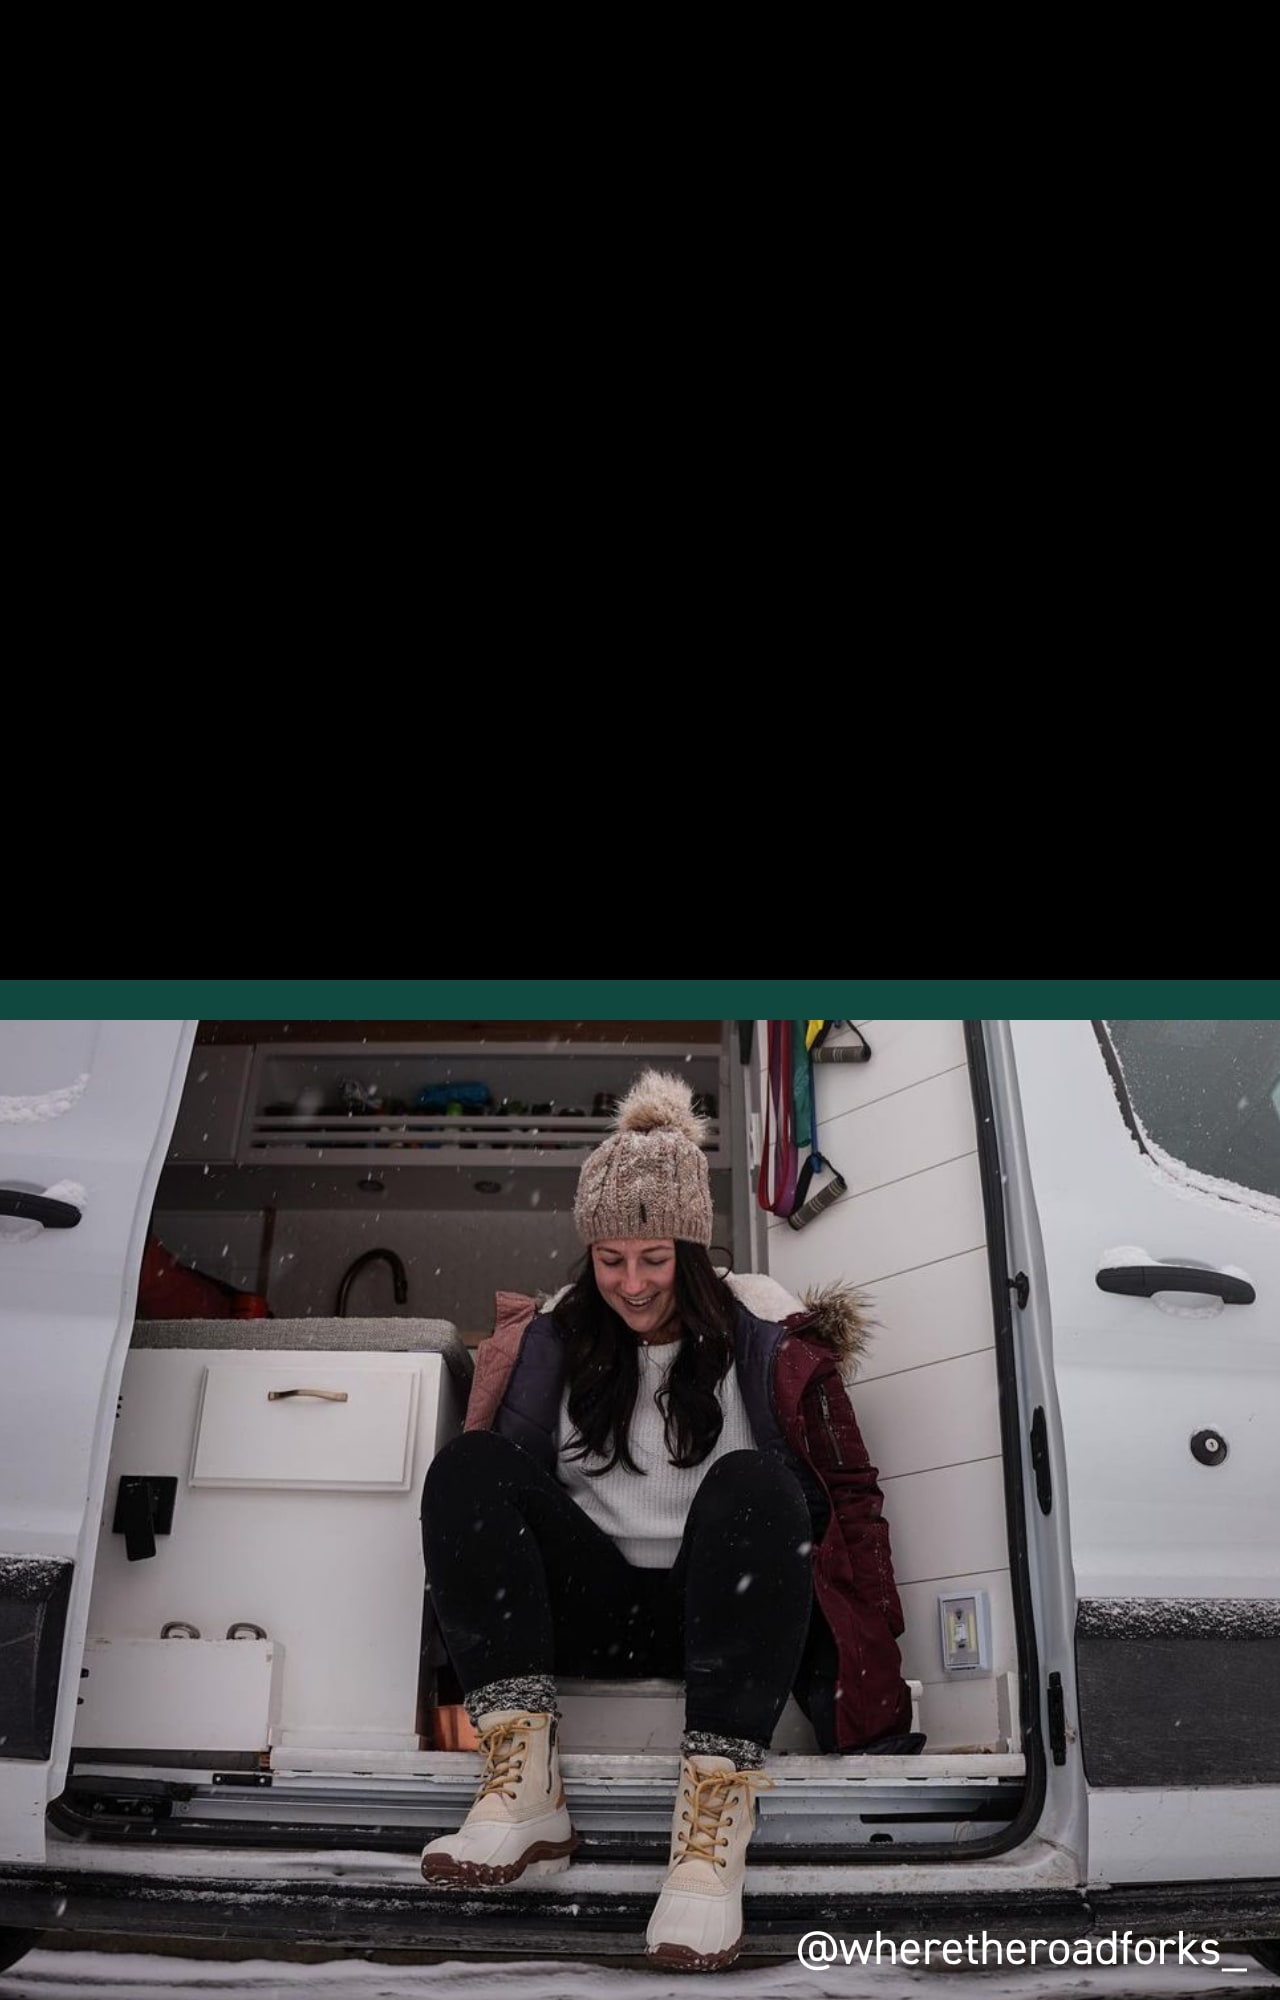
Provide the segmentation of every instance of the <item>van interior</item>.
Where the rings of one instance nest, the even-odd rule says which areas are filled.
[[[819,1756],[806,1720],[791,1702],[773,1743],[753,1862],[996,1852],[1015,1841],[1030,1787],[1022,1724],[1030,1641],[1025,1583],[1012,1562],[1021,1492],[1006,1476],[1001,1417],[1003,1259],[974,1108],[971,1046],[961,1022],[838,1022],[811,1076],[822,1158],[848,1188],[801,1231],[759,1206],[756,1181],[769,1115],[765,1022],[232,1022],[200,1023],[177,1125],[158,1188],[117,1414],[68,1783],[52,1817],[69,1836],[409,1851],[460,1822],[474,1791],[479,1764],[424,1584],[418,1515],[423,1478],[433,1453],[462,1426],[475,1351],[493,1329],[496,1292],[548,1296],[568,1281],[580,1252],[571,1214],[578,1169],[635,1076],[651,1065],[687,1075],[707,1120],[718,1260],[739,1271],[766,1270],[794,1294],[841,1277],[865,1288],[876,1331],[849,1392],[883,1489],[906,1625],[901,1650],[926,1748],[918,1756]],[[664,1852],[683,1707],[678,1683],[561,1682],[563,1763],[582,1861],[644,1860]]]

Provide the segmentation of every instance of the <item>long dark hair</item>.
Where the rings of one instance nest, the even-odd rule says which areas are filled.
[[[639,1473],[629,1449],[629,1429],[639,1387],[638,1339],[599,1293],[590,1249],[574,1271],[572,1287],[551,1315],[567,1342],[568,1415],[576,1433],[568,1455],[606,1461],[582,1469],[594,1477],[619,1465]],[[667,1447],[674,1465],[684,1468],[700,1464],[713,1449],[724,1423],[716,1389],[732,1363],[735,1300],[702,1245],[676,1240],[675,1307],[685,1338],[657,1400],[663,1412]]]

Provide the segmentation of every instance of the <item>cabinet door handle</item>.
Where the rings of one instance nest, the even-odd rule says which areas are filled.
[[[331,1389],[313,1388],[294,1388],[296,1389],[272,1390],[267,1392],[267,1400],[280,1400],[297,1396],[315,1397],[333,1402],[346,1402],[349,1398],[349,1392]]]

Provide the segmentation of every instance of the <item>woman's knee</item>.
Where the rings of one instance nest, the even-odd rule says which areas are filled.
[[[758,1506],[764,1511],[764,1518],[808,1533],[809,1513],[803,1490],[794,1472],[780,1460],[756,1449],[729,1452],[713,1464],[699,1487],[693,1505],[703,1514],[728,1520]]]
[[[519,1450],[510,1441],[493,1432],[477,1430],[458,1434],[447,1442],[436,1454],[428,1468],[423,1491],[424,1511],[429,1502],[439,1503],[441,1496],[469,1488],[477,1480],[489,1491],[493,1479],[511,1453]]]

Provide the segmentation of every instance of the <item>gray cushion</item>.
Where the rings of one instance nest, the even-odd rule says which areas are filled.
[[[452,1375],[465,1387],[473,1372],[472,1356],[452,1322],[407,1316],[331,1318],[333,1317],[230,1319],[136,1320],[131,1343],[134,1348],[167,1349],[242,1349],[260,1351],[431,1352],[441,1353]]]

